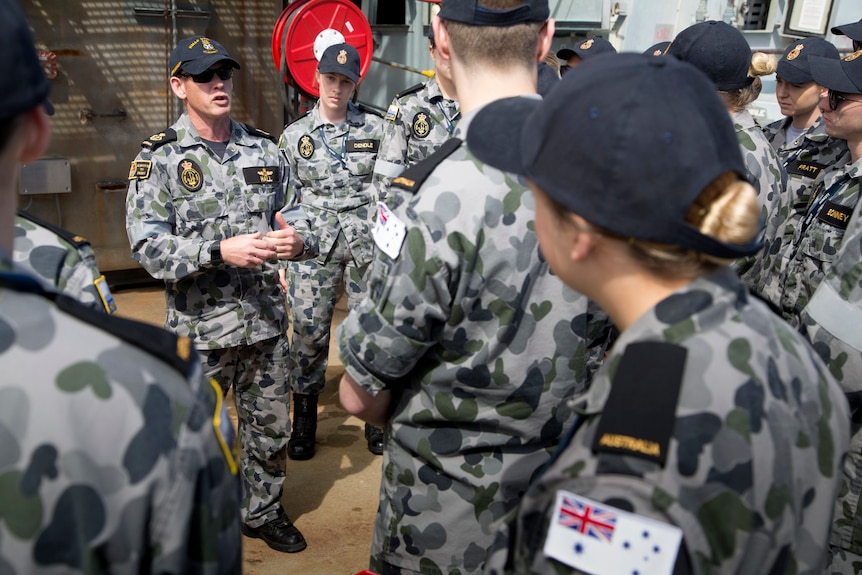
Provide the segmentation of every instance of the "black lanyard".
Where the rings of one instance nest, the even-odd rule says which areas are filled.
[[[823,193],[819,194],[815,190],[810,201],[807,213],[800,227],[797,243],[802,239],[807,229],[811,224],[824,205],[830,198],[834,196],[841,186],[851,179],[851,176],[846,175],[834,182],[830,188]],[[821,189],[825,186],[825,182],[822,182],[818,189]]]
[[[442,114],[445,121],[448,132],[450,136],[454,133],[455,127],[453,120],[456,120],[460,114],[460,111],[456,112],[451,119],[447,114],[444,106],[443,105],[442,100],[437,100],[436,103]]]
[[[810,144],[811,140],[803,135],[804,142],[801,147],[785,160],[783,164],[785,168],[801,154],[807,147]]]
[[[328,144],[326,136],[324,132],[324,127],[320,125],[319,134],[324,146],[331,156],[341,163],[342,168],[347,169],[346,160],[347,156],[346,151],[346,143],[350,130],[349,123],[348,125],[347,132],[342,136],[341,147],[341,154],[336,153]]]

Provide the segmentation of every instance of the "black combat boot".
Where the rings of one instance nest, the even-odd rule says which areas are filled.
[[[292,523],[285,513],[276,518],[256,528],[249,527],[245,523],[241,524],[241,530],[242,534],[248,537],[262,539],[269,547],[278,551],[290,553],[301,551],[306,548],[307,544],[302,534]]]
[[[294,460],[307,460],[313,457],[315,450],[315,440],[317,425],[317,412],[318,396],[314,394],[301,394],[293,393],[294,410],[293,423],[291,436],[288,442],[288,456]]]
[[[384,446],[384,429],[365,423],[365,435],[367,442],[368,450],[375,455],[382,455]]]

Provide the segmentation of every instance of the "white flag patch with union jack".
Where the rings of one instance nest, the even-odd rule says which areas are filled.
[[[398,257],[403,242],[406,235],[406,225],[382,202],[378,202],[377,220],[372,233],[375,243],[380,249],[390,257],[394,259]]]
[[[557,492],[555,507],[544,548],[545,555],[573,567],[594,575],[672,575],[683,532],[678,527],[601,504],[584,497],[562,490]]]

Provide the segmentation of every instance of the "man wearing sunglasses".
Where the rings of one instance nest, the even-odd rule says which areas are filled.
[[[225,394],[233,387],[239,423],[240,469],[243,479],[242,534],[263,539],[271,548],[288,553],[304,550],[306,542],[280,506],[290,425],[285,366],[288,352],[286,309],[277,273],[284,260],[300,256],[304,246],[296,228],[308,231],[303,211],[287,209],[288,168],[274,136],[231,119],[233,72],[241,66],[219,43],[201,36],[181,40],[169,57],[170,88],[185,104],[185,111],[171,128],[149,137],[130,168],[127,202],[127,230],[134,259],[166,285],[166,328],[191,338],[201,357],[205,374],[218,382]]]
[[[787,274],[788,283],[797,282],[803,286],[805,297],[798,300],[794,310],[801,330],[813,344],[845,391],[849,401],[852,421],[859,422],[862,385],[862,223],[859,198],[862,181],[862,49],[840,60],[811,56],[810,63],[814,80],[829,91],[819,102],[827,135],[846,140],[849,157],[846,164],[836,166],[818,177],[806,215],[792,242],[790,256],[807,264]],[[861,573],[862,560],[862,511],[860,507],[862,468],[862,432],[855,423],[842,486],[836,505],[831,539],[832,561],[827,573]]]
[[[854,51],[862,50],[862,18],[859,22],[858,22],[836,26],[830,29],[833,35],[843,35],[849,37],[852,41],[852,46]]]

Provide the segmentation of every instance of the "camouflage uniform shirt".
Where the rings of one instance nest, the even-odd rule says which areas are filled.
[[[787,185],[787,174],[774,149],[751,114],[747,110],[732,113],[732,118],[747,172],[747,179],[754,187],[762,206],[762,216],[765,226],[761,238],[775,237],[786,212],[784,204],[784,196]],[[748,285],[756,285],[760,272],[759,260],[756,255],[738,260],[733,266]]]
[[[326,121],[319,114],[319,103],[309,112],[286,127],[279,142],[290,164],[292,197],[298,200],[311,222],[311,234],[302,236],[310,255],[326,256],[334,246],[339,233],[343,232],[357,266],[370,263],[372,252],[370,241],[373,219],[375,214],[370,186],[373,167],[379,150],[383,127],[381,118],[349,103],[346,122],[335,125]]]
[[[259,268],[246,269],[212,262],[209,249],[219,241],[238,235],[276,230],[275,213],[285,208],[287,173],[284,157],[274,143],[265,134],[231,120],[232,134],[223,158],[219,159],[200,139],[185,112],[170,130],[150,138],[132,164],[127,202],[127,230],[134,258],[155,278],[164,280],[167,288],[166,327],[172,331],[193,338],[197,347],[204,349],[225,348],[251,344],[284,334],[286,329],[284,298],[279,286],[277,262],[266,262]]]
[[[583,401],[574,405],[579,418],[570,441],[525,495],[508,539],[511,549],[492,555],[487,573],[540,574],[578,572],[543,554],[557,492],[562,490],[682,529],[682,549],[686,551],[692,574],[771,573],[817,574],[824,565],[833,502],[839,485],[841,460],[848,443],[847,405],[838,386],[806,341],[749,294],[731,270],[724,269],[697,280],[669,296],[620,335]],[[665,358],[658,353],[667,346],[682,353],[665,412],[657,417],[654,406],[661,401],[651,382],[649,389],[638,389],[643,374],[662,368]],[[663,465],[635,442],[624,444],[607,441],[640,418],[648,430],[667,420],[672,425],[664,431]],[[622,367],[639,349],[651,353]],[[637,402],[642,407],[627,410],[625,402]],[[627,420],[614,417],[627,411]]]
[[[374,185],[379,199],[385,200],[388,194],[392,179],[400,175],[403,170],[427,157],[452,136],[460,116],[458,101],[444,97],[435,76],[424,84],[418,84],[396,95],[386,113],[383,142],[374,167]]]
[[[767,300],[777,303],[785,319],[795,327],[799,327],[801,313],[824,276],[830,269],[841,247],[850,217],[859,200],[861,160],[854,163],[839,163],[821,173],[814,186],[811,202],[802,221],[797,227],[791,240],[783,243],[778,256],[778,269],[762,279],[759,290]]]
[[[242,564],[239,516],[240,485],[232,450],[231,428],[219,388],[203,379],[197,357],[188,340],[154,327],[96,312],[65,296],[44,291],[31,277],[10,273],[11,260],[0,252],[0,487],[0,572],[11,575],[108,573],[125,574],[150,573],[241,573]]]
[[[854,433],[845,468],[844,484],[835,511],[835,523],[831,541],[832,545],[855,555],[854,560],[862,562],[862,464],[862,430],[858,424],[862,410],[862,285],[859,280],[862,275],[862,202],[857,202],[837,254],[831,258],[831,265],[802,312],[802,332],[812,343],[815,349],[827,363],[832,374],[840,383],[849,401]],[[858,564],[855,570],[836,568],[835,573],[860,572]],[[858,191],[859,182],[858,174],[853,181]],[[858,172],[859,162],[854,164]]]
[[[396,236],[375,232],[375,258],[369,271],[367,298],[354,309],[336,331],[344,368],[371,396],[383,389],[392,389],[392,407],[386,430],[381,500],[375,524],[371,569],[378,570],[382,562],[420,573],[467,574],[481,572],[488,548],[505,515],[517,505],[534,472],[547,461],[573,416],[567,401],[587,388],[592,365],[588,365],[591,344],[605,327],[605,316],[591,317],[587,299],[565,287],[540,256],[534,228],[535,204],[524,180],[481,164],[459,140],[450,140],[432,158],[409,169],[401,177],[409,181],[417,171],[445,158],[415,193],[402,189],[391,198],[403,201],[390,212],[381,202],[378,224],[394,229]],[[397,236],[399,224],[407,236],[383,249],[387,240]]]
[[[106,280],[99,270],[92,247],[86,239],[43,221],[19,209],[15,222],[15,235],[13,256],[17,265],[48,284],[55,289],[72,297],[92,308],[111,313],[116,312],[116,305]]]

